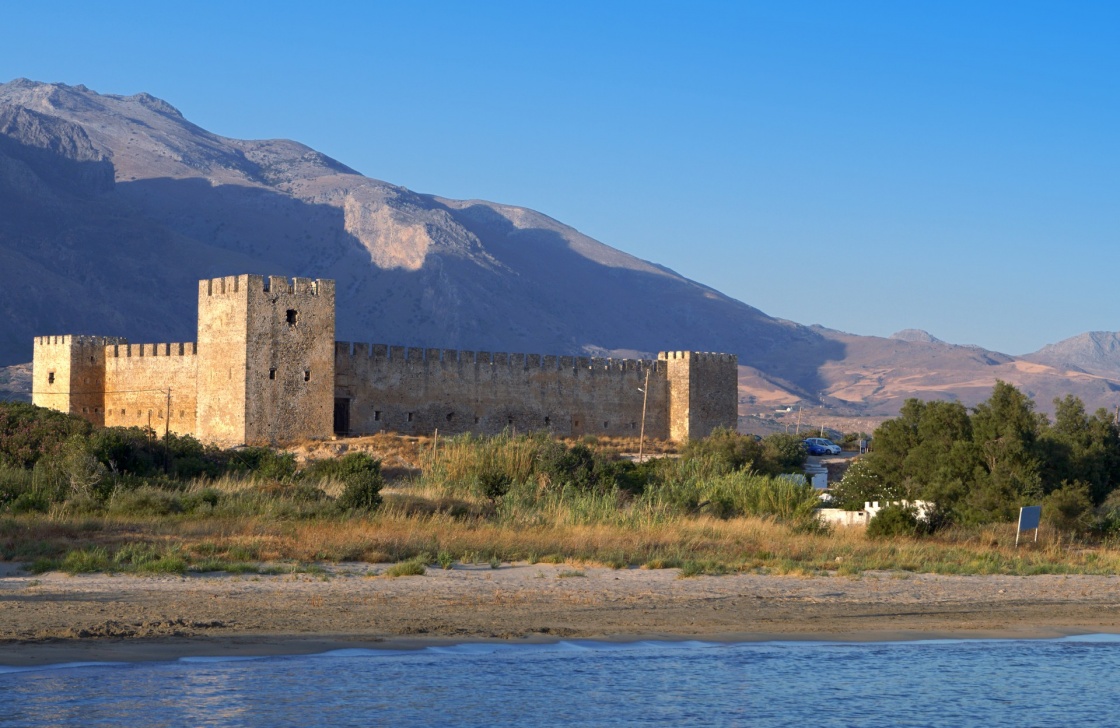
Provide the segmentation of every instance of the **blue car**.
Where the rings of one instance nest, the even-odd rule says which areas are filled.
[[[823,438],[814,437],[803,440],[807,451],[811,455],[837,455],[841,453],[841,447],[830,440]]]
[[[809,440],[805,440],[802,444],[809,456],[817,456],[826,454],[825,448]]]

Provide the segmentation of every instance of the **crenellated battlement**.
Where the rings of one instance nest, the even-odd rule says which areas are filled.
[[[59,335],[57,336],[42,336],[34,338],[34,346],[66,346],[91,347],[102,347],[111,345],[128,344],[127,339],[123,337],[114,337],[79,335]]]
[[[688,360],[709,363],[733,363],[737,364],[737,355],[724,353],[710,352],[684,351],[664,351],[658,353],[658,359],[666,361],[675,360]]]
[[[176,343],[139,344],[113,345],[106,348],[106,357],[114,358],[131,357],[188,357],[197,355],[197,344],[193,342],[178,342]]]
[[[394,362],[418,364],[462,365],[500,367],[516,370],[533,370],[552,371],[575,370],[629,372],[643,372],[648,368],[654,371],[664,371],[664,364],[656,360],[606,358],[602,357],[569,356],[409,347],[393,345],[338,341],[335,345],[336,358],[340,360],[372,360],[378,362]],[[732,355],[715,355],[725,357]]]
[[[212,297],[216,296],[247,295],[251,293],[262,293],[317,296],[335,292],[335,284],[333,280],[295,277],[290,279],[284,276],[268,276],[245,274],[236,276],[231,276],[202,280],[199,285],[200,296]]]

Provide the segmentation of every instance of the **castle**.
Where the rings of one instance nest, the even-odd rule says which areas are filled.
[[[241,275],[199,281],[197,343],[130,344],[123,338],[69,335],[36,337],[34,345],[33,403],[77,415],[103,426],[138,426],[188,435],[216,445],[267,444],[387,431],[410,434],[546,430],[560,436],[598,435],[637,436],[643,425],[646,436],[680,441],[705,436],[717,427],[737,426],[737,356],[686,351],[662,352],[655,361],[410,348],[335,341],[335,286],[332,280]]]

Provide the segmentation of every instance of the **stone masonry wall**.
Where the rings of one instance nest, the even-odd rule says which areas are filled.
[[[104,392],[106,388],[104,373],[104,359],[106,345],[124,343],[125,339],[109,337],[65,335],[36,337],[34,344],[32,399],[34,404],[64,412],[80,415],[96,425],[104,425]]]
[[[386,430],[405,433],[446,433],[473,432],[492,435],[508,429],[524,432],[543,430],[562,436],[597,435],[636,436],[640,433],[646,371],[650,372],[645,436],[655,438],[668,438],[666,367],[659,361],[621,360],[394,347],[338,342],[335,348],[336,397],[348,401],[350,434],[365,434]]]
[[[738,429],[738,358],[734,354],[694,352],[699,361],[693,363],[694,374],[691,395],[691,418],[689,439],[706,438],[716,428]]]
[[[162,434],[166,428],[177,434],[196,435],[196,405],[197,345],[189,343],[115,345],[105,347],[105,426],[150,427],[158,434]],[[170,419],[166,420],[168,405],[168,388],[170,388]]]
[[[716,427],[735,429],[737,425],[738,375],[737,357],[730,354],[681,351],[659,353],[659,360],[667,365],[670,396],[670,438],[681,441],[706,437]]]
[[[243,442],[265,444],[308,438],[327,438],[332,434],[335,375],[335,290],[333,281],[277,277],[266,279],[250,276],[248,284],[247,360],[245,374],[246,398],[246,430]]]
[[[246,399],[245,376],[247,364],[247,341],[248,297],[245,292],[250,276],[242,275],[200,281],[198,305],[197,406],[197,438],[223,447],[245,443]]]

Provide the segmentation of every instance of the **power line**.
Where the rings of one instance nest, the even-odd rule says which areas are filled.
[[[158,389],[122,390],[109,391],[105,390],[101,391],[94,390],[80,391],[33,391],[29,394],[52,395],[83,395],[102,394],[148,393],[153,392],[166,393],[170,388],[160,388]]]

